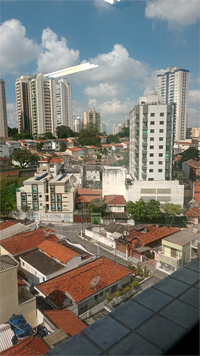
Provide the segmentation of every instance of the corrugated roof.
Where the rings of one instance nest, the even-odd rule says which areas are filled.
[[[15,334],[10,325],[11,324],[1,324],[0,327],[0,349],[1,355],[3,355],[3,351],[9,348],[13,345],[12,340],[12,339],[15,335]]]
[[[85,329],[87,327],[85,323],[80,320],[77,316],[70,311],[68,310],[44,310],[43,312],[45,316],[47,316],[49,320],[53,322],[56,327],[63,330],[66,334],[70,334],[72,336],[78,333],[81,333],[81,330]]]
[[[76,304],[77,303],[94,294],[98,291],[103,289],[132,273],[130,270],[104,257],[96,260],[85,265],[63,274],[60,276],[56,277],[37,286],[37,289],[45,295],[58,307],[62,307],[66,299],[66,290],[70,295]],[[100,277],[100,280],[96,288],[91,288],[90,284],[95,277]]]
[[[29,231],[29,227],[24,225],[20,223],[16,223],[16,224],[11,225],[6,228],[2,229],[0,235],[0,240],[3,240],[12,236]]]
[[[47,256],[47,255],[42,252],[39,251],[35,251],[26,255],[23,255],[22,260],[28,263],[28,264],[36,269],[44,275],[46,276],[58,271],[64,268],[64,267],[61,263],[57,262],[52,258]]]
[[[61,262],[65,264],[74,256],[80,256],[79,254],[71,250],[66,247],[61,245],[54,241],[44,241],[37,247],[40,249],[45,252],[49,255],[55,258]]]
[[[46,354],[49,350],[49,349],[44,342],[40,337],[36,337],[30,336],[21,341],[17,344],[2,352],[1,355],[6,356],[18,356],[22,355],[26,356],[33,355],[42,355]]]
[[[39,244],[46,240],[50,240],[57,241],[58,239],[53,230],[44,228],[43,228],[29,232],[19,234],[5,239],[1,241],[0,245],[13,255],[19,254],[19,253],[27,251],[34,248],[37,248]]]
[[[187,229],[179,231],[178,232],[169,236],[164,238],[163,240],[166,241],[182,246],[183,246],[187,244],[191,242],[190,241],[194,240],[200,236],[200,224],[198,224],[194,226],[196,227],[185,228]]]

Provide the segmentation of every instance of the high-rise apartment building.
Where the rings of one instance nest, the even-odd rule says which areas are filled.
[[[100,131],[101,119],[100,113],[97,113],[95,109],[92,109],[87,112],[84,112],[84,129],[86,128],[88,124],[98,125],[97,126],[99,131]]]
[[[114,123],[113,126],[113,131],[112,129],[113,135],[115,135],[122,131],[123,125],[122,124],[118,124]]]
[[[50,132],[55,135],[57,126],[63,125],[68,126],[73,130],[72,115],[72,106],[71,83],[68,83],[66,79],[62,79],[57,81],[54,79],[47,79],[44,74],[39,74],[36,76],[22,76],[16,80],[17,113],[18,117],[18,132],[20,133],[25,130],[33,134],[34,137]]]
[[[7,118],[6,101],[5,87],[5,83],[3,79],[0,79],[0,137],[8,137],[8,133]]]
[[[80,132],[83,128],[83,118],[78,116],[79,117],[74,118],[73,131],[76,132],[80,133]]]
[[[151,95],[146,97],[140,97],[137,102],[137,104],[130,113],[129,117],[130,119],[130,147],[129,170],[132,176],[136,180],[147,180],[151,181],[156,180],[162,181],[163,180],[172,180],[172,161],[173,139],[174,104],[164,104],[163,98],[157,95]]]
[[[100,132],[102,133],[106,132],[106,124],[103,124],[103,122],[100,126]]]
[[[189,71],[182,69],[178,67],[171,67],[166,69],[165,73],[157,75],[158,85],[158,94],[163,97],[164,103],[169,104],[175,103],[175,108],[174,129],[174,140],[182,140],[186,138],[187,120],[187,109],[188,93]]]
[[[66,81],[68,80],[66,78],[56,81],[56,125],[59,126],[64,125],[70,127],[73,131],[73,123],[72,116],[73,118],[72,107],[72,96],[71,83]]]

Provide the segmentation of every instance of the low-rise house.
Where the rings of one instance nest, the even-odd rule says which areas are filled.
[[[54,139],[54,140],[51,141],[52,146],[52,150],[59,151],[60,151],[60,142],[59,141]]]
[[[197,227],[191,227],[181,231],[175,233],[169,236],[162,239],[162,252],[159,254],[158,259],[159,265],[159,269],[163,270],[168,273],[171,273],[175,271],[179,268],[183,266],[191,260],[191,258],[195,258],[199,249],[200,253],[199,243],[200,245],[200,224],[198,224]]]
[[[94,199],[101,199],[101,190],[99,189],[83,188],[79,188],[78,190],[77,188],[76,203],[89,203]]]
[[[22,287],[18,288],[17,277],[17,270],[19,265],[15,259],[10,256],[6,255],[0,255],[0,278],[1,282],[0,295],[0,311],[1,309],[0,318],[0,324],[7,323],[12,314],[22,314],[26,320],[32,327],[36,327],[37,323],[36,312],[36,299],[26,288]]]
[[[45,173],[50,173],[54,176],[57,176],[60,172],[62,168],[63,164],[63,160],[57,157],[52,157],[50,158],[45,158],[38,161],[39,165],[38,170],[37,168],[37,172],[38,174]]]
[[[10,154],[8,144],[7,146],[6,142],[0,142],[0,157],[9,157]]]
[[[188,224],[193,224],[195,225],[200,223],[200,207],[192,207],[187,211],[186,215],[188,220],[187,221]]]
[[[9,151],[9,156],[13,153],[14,149],[20,148],[20,143],[17,141],[11,140],[7,140],[6,143],[7,147],[8,145]]]
[[[124,146],[123,147],[124,150],[129,149],[129,141],[123,141],[120,143]]]
[[[183,152],[191,147],[195,147],[195,144],[191,142],[193,140],[189,139],[185,141],[175,141],[174,144],[173,149],[174,155],[175,155],[179,154]]]
[[[53,332],[54,332],[59,329],[63,330],[69,337],[72,336],[76,335],[78,333],[82,333],[80,332],[88,326],[82,321],[73,313],[69,310],[43,310],[40,314],[40,323],[41,323],[46,327],[48,331]]]
[[[20,145],[20,148],[30,150],[30,149],[34,149],[36,145],[35,140],[27,139],[22,139],[18,140],[18,141]]]
[[[101,145],[102,144],[105,144],[108,136],[99,136],[100,140]]]
[[[58,241],[58,239],[53,230],[44,228],[43,228],[36,230],[23,233],[20,233],[14,236],[6,238],[0,242],[0,251],[1,255],[4,254],[13,256],[15,259],[19,260],[19,257],[26,253],[31,252],[38,249],[38,247],[42,242],[47,240],[52,241]]]
[[[86,156],[90,157],[94,157],[100,154],[100,147],[99,147],[92,145],[88,145],[83,147],[84,153]]]
[[[45,355],[49,351],[49,347],[47,347],[46,343],[39,337],[31,336],[29,336],[19,342],[15,345],[13,345],[2,352],[1,353],[2,356],[10,356],[19,355],[23,356],[32,355],[36,355],[40,356]]]
[[[89,187],[95,189],[101,189],[101,167],[98,165],[85,165],[83,171],[83,176],[84,188],[88,188]]]
[[[9,221],[5,220],[0,223],[0,240],[2,240],[6,238],[10,237],[19,233],[23,233],[24,232],[29,231],[29,226],[27,225],[22,224],[17,221]]]
[[[102,145],[102,149],[106,149],[108,152],[108,154],[111,154],[112,152],[112,146],[109,144],[105,144],[107,143],[103,144]]]
[[[84,156],[84,153],[83,148],[79,147],[69,147],[65,152],[75,160],[79,160],[83,158],[82,157]]]
[[[106,211],[111,212],[125,212],[126,208],[126,203],[125,199],[123,195],[117,195],[111,194],[113,195],[106,195],[104,196],[104,200],[107,205],[107,207]]]
[[[124,147],[123,146],[121,143],[111,143],[112,149],[114,151],[119,150],[123,150]]]
[[[133,273],[128,269],[104,257],[103,257],[82,266],[41,284],[34,288],[40,293],[40,294],[46,298],[51,305],[53,305],[54,309],[67,309],[72,311],[76,316],[80,315],[105,300],[108,296],[132,281]]]
[[[182,169],[189,182],[192,192],[192,196],[200,205],[200,163],[196,158],[195,160],[191,159],[182,163]]]

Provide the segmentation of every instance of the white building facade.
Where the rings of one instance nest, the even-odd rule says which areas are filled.
[[[178,67],[171,67],[166,69],[165,73],[157,75],[158,85],[158,94],[163,97],[164,103],[169,104],[176,103],[175,110],[174,133],[174,140],[182,140],[186,138],[187,120],[187,109],[188,93],[189,71]]]
[[[66,81],[68,80],[66,78],[56,81],[56,125],[59,126],[64,125],[70,127],[73,131],[73,123],[72,116],[73,118],[72,107],[72,94],[71,83]]]
[[[129,171],[134,180],[141,180],[155,181],[172,180],[172,162],[173,140],[174,105],[170,105],[164,104],[162,98],[157,95],[151,95],[147,97],[140,97],[137,102],[137,104],[130,113],[130,148]]]
[[[8,137],[8,133],[7,118],[6,101],[5,87],[5,83],[1,78],[0,80],[0,136],[3,137]]]
[[[113,130],[112,131],[113,135],[115,135],[122,131],[123,125],[122,124],[118,124],[114,123],[113,126]]]
[[[74,118],[73,129],[74,133],[75,132],[81,133],[80,132],[83,128],[83,118],[78,116],[79,117]]]

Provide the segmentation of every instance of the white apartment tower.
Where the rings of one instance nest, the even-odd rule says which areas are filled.
[[[94,110],[96,109],[92,109],[87,112],[84,112],[84,129],[90,124],[97,125],[99,131],[100,131],[101,119],[100,113],[98,113]]]
[[[158,85],[158,94],[163,97],[164,103],[169,104],[175,103],[174,133],[174,140],[183,140],[186,138],[187,120],[187,109],[188,93],[189,71],[182,69],[178,67],[171,67],[166,69],[165,73],[157,75]]]
[[[22,76],[16,80],[15,86],[16,90],[16,101],[17,109],[18,129],[18,133],[21,133],[25,131],[32,133],[31,112],[30,91],[29,81],[30,77],[24,75]]]
[[[74,118],[73,131],[76,132],[80,133],[80,132],[83,128],[83,118],[78,116],[79,117]]]
[[[72,116],[73,118],[72,107],[72,96],[71,83],[66,81],[68,80],[66,78],[56,81],[56,125],[59,126],[64,125],[70,127],[73,131],[73,123]]]
[[[8,137],[8,133],[7,118],[6,101],[5,87],[5,83],[4,80],[0,79],[0,136],[3,137]]]
[[[115,135],[122,131],[122,127],[123,128],[122,124],[118,124],[114,123],[113,126],[113,130],[112,128],[113,135]]]
[[[145,97],[140,97],[137,102],[137,104],[130,113],[129,117],[130,119],[130,147],[129,170],[134,180],[163,181],[172,179],[172,161],[173,139],[174,104],[164,104],[163,98],[157,95],[152,95]]]

